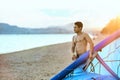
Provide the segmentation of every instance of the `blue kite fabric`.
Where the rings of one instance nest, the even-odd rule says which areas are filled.
[[[63,80],[116,80],[113,76],[109,75],[102,75],[94,73],[91,73],[83,70],[83,68],[84,64],[80,66],[67,75],[66,76]]]

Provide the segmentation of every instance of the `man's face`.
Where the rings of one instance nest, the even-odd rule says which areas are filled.
[[[81,31],[81,27],[78,27],[76,24],[74,27],[74,32],[77,33]]]

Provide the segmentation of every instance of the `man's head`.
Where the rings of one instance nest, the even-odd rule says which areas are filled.
[[[74,32],[77,33],[81,32],[83,27],[83,23],[81,22],[75,22],[74,25],[75,25],[74,28]]]

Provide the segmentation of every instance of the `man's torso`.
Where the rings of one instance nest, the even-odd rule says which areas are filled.
[[[74,41],[76,45],[75,48],[76,52],[78,56],[84,53],[85,51],[86,53],[87,47],[87,41],[85,37],[85,33],[83,31],[81,35],[75,35],[74,37]]]

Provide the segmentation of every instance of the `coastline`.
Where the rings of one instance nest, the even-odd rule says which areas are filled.
[[[3,80],[49,80],[52,76],[56,74],[63,69],[72,62],[70,52],[71,47],[71,43],[69,42],[65,42],[67,43],[63,43],[57,44],[41,47],[31,49],[22,51],[15,52],[8,54],[0,54],[0,79]],[[100,34],[94,41],[93,39],[93,41],[95,45],[102,40],[102,39],[106,37]]]

